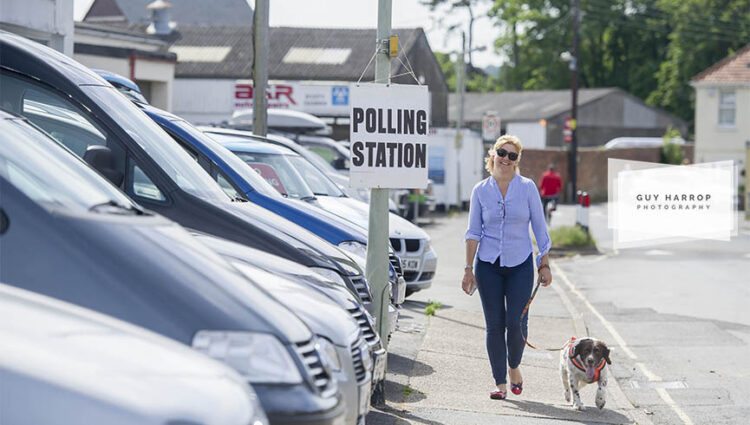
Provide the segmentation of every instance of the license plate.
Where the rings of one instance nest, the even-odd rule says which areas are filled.
[[[367,414],[369,410],[370,402],[371,386],[371,382],[369,381],[366,383],[359,387],[359,415],[363,416]]]
[[[402,269],[408,271],[419,271],[420,261],[419,259],[402,259]]]

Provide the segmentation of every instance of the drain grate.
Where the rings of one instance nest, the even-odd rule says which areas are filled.
[[[632,388],[638,389],[642,388],[651,389],[656,389],[660,388],[667,389],[682,389],[687,388],[687,384],[683,381],[630,381]]]

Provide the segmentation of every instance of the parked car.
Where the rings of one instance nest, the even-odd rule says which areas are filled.
[[[222,239],[199,233],[194,235],[198,240],[231,262],[244,262],[277,276],[282,276],[290,280],[300,282],[318,291],[348,311],[351,316],[358,324],[364,338],[367,342],[373,355],[373,387],[385,378],[385,360],[386,352],[376,331],[375,320],[372,316],[357,300],[348,289],[335,282],[328,280],[323,276],[313,272],[310,269],[276,256]],[[394,308],[390,306],[390,329],[395,328],[396,317]]]
[[[262,173],[266,179],[276,179],[279,183],[275,189],[281,189],[290,196],[306,200],[310,203],[366,229],[369,225],[369,205],[345,196],[324,174],[291,150],[236,135],[219,134],[213,133],[213,138]],[[406,285],[406,295],[430,287],[437,267],[437,255],[429,244],[429,236],[419,227],[392,213],[389,216],[389,236],[392,248],[400,260]]]
[[[0,358],[0,381],[5,390],[0,392],[0,409],[3,425],[43,424],[48,425],[78,425],[86,423],[125,425],[201,424],[206,425],[267,425],[267,419],[252,388],[232,369],[167,338],[101,314],[54,299],[0,283],[0,336],[3,340]]]
[[[268,261],[268,254],[228,241],[207,236],[211,239],[207,245],[226,259],[245,275],[254,280],[277,300],[291,309],[305,322],[318,337],[318,343],[331,361],[330,368],[338,384],[346,405],[346,423],[352,425],[363,423],[369,407],[373,374],[374,358],[370,345],[366,340],[357,320],[347,310],[359,306],[349,293],[346,302],[342,304],[335,286],[323,284],[309,285],[306,280],[297,278],[285,273],[277,273],[278,266],[273,266],[270,271],[266,269],[268,262],[280,264],[286,260],[276,257]],[[263,260],[259,261],[263,256],[267,257]]]
[[[340,250],[295,224],[250,203],[231,200],[211,178],[162,130],[130,101],[99,76],[71,59],[40,44],[3,32],[0,36],[0,83],[4,89],[0,92],[3,107],[26,117],[87,162],[140,204],[185,226],[230,239],[283,257],[328,274],[330,278],[346,281],[353,287],[367,288],[367,283],[358,265]]]
[[[145,104],[137,105],[178,143],[222,188],[233,199],[244,199],[263,207],[301,226],[347,252],[353,258],[362,258],[366,248],[367,236],[363,228],[326,211],[312,206],[299,197],[284,196],[262,177],[228,150],[184,120],[174,115]],[[393,286],[392,302],[397,306],[403,302],[405,291],[405,282],[399,277],[396,269],[390,264],[390,281]],[[369,307],[371,300],[367,288],[359,288],[361,301]]]
[[[348,196],[369,204],[370,192],[368,189],[360,188],[353,188],[349,187],[349,179],[348,175],[342,174],[334,168],[319,155],[302,146],[290,139],[273,133],[269,134],[265,137],[257,136],[247,131],[211,126],[198,126],[200,130],[208,134],[224,134],[252,138],[288,148],[295,152],[306,159],[338,185],[341,190],[347,193]],[[389,198],[389,211],[398,213],[398,207],[395,201]]]
[[[660,147],[664,145],[665,141],[663,137],[617,137],[607,142],[604,146],[605,150],[625,148],[644,147]],[[668,142],[680,145],[685,144],[685,140],[680,137],[674,138]]]
[[[327,365],[326,355],[317,345],[317,339],[302,321],[214,252],[199,243],[177,224],[141,208],[63,147],[21,119],[0,111],[0,194],[0,239],[4,247],[0,259],[0,281],[110,315],[169,337],[230,365],[253,385],[272,424],[300,421],[324,424],[339,424],[345,408]],[[11,50],[3,44],[0,59]],[[3,93],[13,87],[3,85]]]

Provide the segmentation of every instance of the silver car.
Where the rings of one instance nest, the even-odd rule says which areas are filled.
[[[102,314],[11,286],[0,284],[0,382],[5,390],[0,393],[0,409],[3,425],[43,424],[48,425],[77,425],[81,424],[136,425],[191,424],[214,425],[267,425],[268,421],[251,387],[233,370],[174,341]]]

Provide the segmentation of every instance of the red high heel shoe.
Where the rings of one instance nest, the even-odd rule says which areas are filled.
[[[520,395],[522,393],[523,389],[523,383],[522,382],[515,384],[511,383],[511,392],[516,395]]]
[[[490,398],[494,400],[505,400],[507,396],[507,392],[498,390],[490,393]]]

